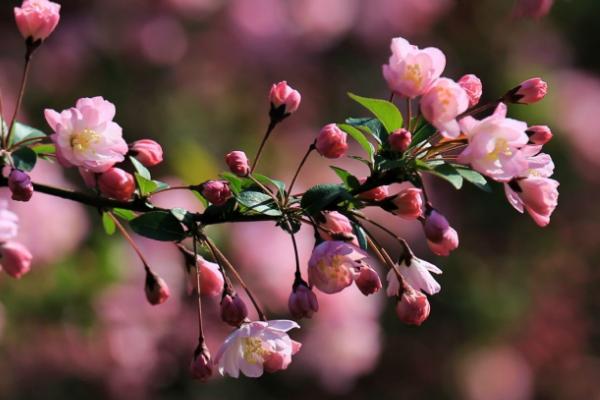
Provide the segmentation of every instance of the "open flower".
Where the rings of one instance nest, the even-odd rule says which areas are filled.
[[[460,135],[460,127],[457,121],[457,116],[466,111],[469,105],[469,98],[466,91],[458,84],[452,80],[447,78],[439,78],[433,85],[423,96],[420,103],[421,110],[425,118],[440,131],[441,135],[452,140]]]
[[[438,267],[422,259],[412,256],[409,265],[403,260],[398,266],[399,272],[408,285],[427,294],[432,295],[436,294],[441,290],[441,286],[433,277],[430,273],[441,274],[442,272]],[[394,270],[390,269],[387,276],[388,286],[386,292],[388,296],[392,297],[398,295],[400,288],[400,283]]]
[[[437,78],[439,78],[445,67],[446,60],[444,54],[439,49],[431,47],[422,49],[410,44],[406,39],[400,37],[392,39],[391,48],[392,54],[387,65],[383,65],[383,75],[391,90],[409,98],[414,98],[427,92]]]
[[[497,181],[506,182],[526,171],[528,164],[525,155],[519,150],[528,143],[529,138],[526,133],[527,123],[506,117],[507,109],[505,103],[500,103],[492,115],[482,120],[477,120],[469,116],[462,119],[459,123],[469,142],[467,147],[459,156],[459,162],[469,164],[476,170]]]
[[[216,354],[215,363],[218,367],[219,373],[223,375],[227,374],[232,377],[238,378],[240,372],[248,377],[261,377],[264,371],[271,372],[286,369],[292,361],[292,356],[300,349],[301,344],[292,340],[286,332],[294,328],[300,328],[296,322],[287,320],[274,320],[270,321],[257,321],[244,324],[228,336]]]
[[[314,249],[310,259],[308,269],[309,283],[315,286],[324,293],[332,294],[340,291],[352,284],[356,273],[363,265],[358,261],[365,259],[367,256],[361,249],[351,244],[341,241],[329,240],[320,244]]]
[[[65,110],[60,113],[50,109],[45,109],[45,119],[54,132],[50,137],[56,145],[56,155],[59,162],[66,167],[76,166],[95,173],[105,172],[115,164],[124,160],[124,156],[128,151],[128,147],[122,136],[122,128],[113,121],[115,114],[115,106],[101,97],[83,98],[78,100],[75,107]]]

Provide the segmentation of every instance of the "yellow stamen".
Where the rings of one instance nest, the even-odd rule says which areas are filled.
[[[93,130],[87,128],[83,130],[72,135],[70,141],[71,146],[75,152],[84,152],[88,151],[90,147],[94,144],[96,144],[100,141],[101,137],[98,133]]]
[[[243,357],[246,362],[250,364],[256,364],[264,362],[265,357],[269,354],[269,351],[263,348],[263,345],[261,339],[256,337],[246,337],[242,339],[242,345]]]

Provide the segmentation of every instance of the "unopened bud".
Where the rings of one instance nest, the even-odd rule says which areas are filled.
[[[20,243],[9,241],[10,242],[3,243],[0,248],[0,263],[2,268],[13,278],[20,278],[30,271],[31,262],[33,257],[27,248]]]
[[[469,107],[472,107],[478,104],[482,94],[482,83],[480,79],[476,75],[472,74],[466,74],[459,79],[457,83],[464,89],[468,96],[469,100]]]
[[[449,227],[444,234],[440,241],[436,242],[429,240],[427,242],[430,249],[434,254],[441,256],[449,256],[450,252],[456,249],[459,245],[459,238],[456,230],[451,227]]]
[[[523,82],[518,86],[509,91],[504,97],[505,100],[513,103],[524,104],[531,104],[539,101],[544,98],[547,92],[547,83],[538,77],[531,78]]]
[[[13,200],[26,202],[30,200],[33,194],[34,190],[33,185],[29,176],[27,173],[18,169],[12,169],[9,175],[8,180],[8,185],[12,195],[11,197]]]
[[[319,307],[317,298],[313,291],[304,283],[300,283],[294,287],[288,301],[288,306],[291,316],[297,319],[304,318],[311,318],[314,313],[318,311]]]
[[[439,242],[443,239],[444,235],[450,227],[450,226],[446,218],[440,213],[437,210],[433,209],[426,217],[424,224],[424,229],[425,235],[427,239],[433,242]]]
[[[227,181],[215,180],[211,180],[206,182],[202,185],[202,195],[211,203],[215,205],[221,205],[225,203],[228,199],[232,197],[232,194]]]
[[[194,357],[190,365],[190,373],[193,378],[197,380],[204,381],[208,380],[212,375],[212,362],[209,350],[203,341],[198,346],[194,353]]]
[[[528,128],[526,132],[529,137],[529,142],[538,145],[543,145],[547,143],[552,139],[553,135],[549,127],[542,125],[536,125]]]
[[[148,269],[146,271],[145,292],[148,302],[152,305],[159,305],[165,302],[170,296],[170,291],[165,281],[161,278]]]
[[[373,268],[369,267],[362,267],[355,281],[356,284],[360,291],[366,296],[373,294],[377,292],[382,288],[382,284],[379,276]]]
[[[221,304],[221,319],[225,322],[232,326],[237,327],[245,320],[248,314],[247,308],[243,300],[236,294],[232,295],[228,294],[223,297]]]
[[[332,123],[324,126],[318,135],[315,146],[317,151],[324,157],[332,159],[339,158],[345,155],[348,149],[347,138],[347,134],[340,129],[337,125]]]
[[[153,140],[147,139],[142,139],[132,143],[130,146],[131,151],[133,154],[144,166],[149,167],[155,166],[163,161],[163,151],[161,145],[157,142]]]
[[[388,141],[392,150],[400,153],[404,153],[409,147],[412,141],[412,136],[411,132],[405,129],[400,129],[391,133],[388,138]]]
[[[130,200],[135,190],[135,182],[133,176],[127,172],[119,168],[111,168],[99,176],[98,181],[98,186],[101,192],[105,195],[112,198],[123,201]]]
[[[396,307],[396,312],[399,319],[406,324],[417,325],[421,325],[428,317],[430,313],[430,305],[426,296],[422,292],[414,290],[412,287],[406,287]]]
[[[275,120],[280,120],[293,113],[298,110],[301,100],[301,96],[299,92],[288,85],[286,81],[283,81],[273,85],[269,94],[269,99],[271,103],[271,117]]]
[[[237,176],[244,177],[248,175],[250,171],[247,155],[242,151],[232,151],[225,156],[225,160],[231,172],[237,175]]]

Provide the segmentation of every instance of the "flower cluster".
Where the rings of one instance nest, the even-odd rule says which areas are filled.
[[[392,93],[388,101],[349,94],[351,98],[369,111],[373,116],[348,118],[338,123],[328,123],[318,132],[300,162],[289,185],[256,172],[265,145],[277,126],[300,109],[301,94],[284,81],[273,85],[268,97],[270,122],[255,156],[250,160],[244,151],[234,149],[223,157],[229,170],[210,180],[187,186],[170,186],[153,178],[149,169],[163,161],[162,145],[147,138],[127,144],[116,120],[116,106],[102,97],[81,98],[72,107],[59,112],[48,108],[43,112],[51,131],[50,136],[12,120],[7,131],[2,123],[2,164],[8,172],[0,178],[0,185],[9,187],[13,200],[28,201],[36,191],[73,200],[99,209],[104,227],[109,235],[118,230],[138,254],[145,272],[145,296],[151,305],[162,305],[172,295],[167,282],[154,272],[126,228],[126,224],[137,234],[177,246],[183,256],[188,279],[188,294],[197,296],[199,339],[189,370],[195,379],[207,380],[215,367],[222,375],[255,377],[286,369],[302,345],[287,334],[299,324],[289,320],[269,320],[250,286],[208,235],[209,225],[237,222],[271,221],[289,234],[297,265],[290,275],[291,287],[288,306],[292,318],[310,318],[319,311],[319,296],[333,295],[355,285],[364,296],[376,295],[383,287],[378,268],[387,268],[386,294],[395,300],[397,316],[406,324],[421,325],[430,315],[429,297],[439,293],[442,287],[433,276],[443,273],[440,268],[416,256],[406,240],[362,212],[367,207],[383,208],[398,224],[405,220],[420,221],[428,248],[437,256],[448,256],[459,247],[459,235],[440,210],[429,199],[423,177],[426,173],[444,179],[460,190],[464,181],[488,190],[488,179],[502,184],[510,204],[520,212],[527,211],[538,225],[546,226],[557,204],[558,182],[550,178],[555,166],[541,147],[553,137],[550,128],[507,118],[507,104],[531,104],[543,99],[548,87],[539,77],[526,80],[496,100],[480,105],[483,83],[471,73],[455,81],[443,75],[447,57],[437,48],[420,49],[401,37],[392,41],[389,62],[383,66],[383,76]],[[365,154],[351,157],[367,167],[360,177],[333,165],[341,183],[315,185],[299,195],[293,191],[298,176],[313,152],[330,160],[345,157],[354,140]],[[60,6],[48,0],[27,0],[14,12],[17,24],[26,41],[28,58],[46,40],[58,24]],[[17,217],[3,204],[0,208],[0,251],[2,268],[13,277],[20,277],[29,270],[32,256],[23,246],[12,241],[17,233]],[[87,192],[75,192],[31,182],[28,172],[45,159],[56,159],[64,168],[78,168]],[[213,358],[204,340],[202,297],[218,298],[220,320],[235,328]],[[205,206],[201,213],[157,207],[151,199],[155,194],[170,190],[191,190]],[[314,230],[315,245],[304,277],[295,236],[303,223]],[[371,230],[376,228],[391,236],[398,248],[382,247]],[[259,319],[253,319],[247,300],[251,302]],[[17,103],[17,112],[22,100],[23,86]],[[413,114],[413,107],[418,100],[418,113]],[[404,114],[397,105],[406,105]]]

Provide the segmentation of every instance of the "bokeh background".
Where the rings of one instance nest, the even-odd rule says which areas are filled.
[[[188,297],[182,260],[171,246],[138,238],[151,263],[171,287],[174,296],[161,307],[150,307],[144,299],[142,266],[119,236],[105,236],[96,211],[37,193],[29,204],[9,204],[21,219],[20,238],[36,256],[32,272],[19,281],[0,276],[0,399],[307,399],[465,399],[469,400],[600,399],[600,234],[600,130],[600,29],[598,0],[557,0],[545,17],[522,5],[536,1],[487,0],[64,0],[60,27],[36,55],[21,120],[48,131],[41,111],[46,107],[64,110],[79,97],[101,95],[117,104],[117,122],[123,126],[126,139],[153,138],[164,144],[165,162],[154,173],[171,182],[198,183],[216,176],[224,167],[222,155],[235,148],[253,155],[268,121],[267,94],[271,83],[285,79],[303,93],[301,110],[282,124],[267,148],[260,172],[288,181],[304,150],[323,124],[365,114],[344,95],[348,90],[370,97],[387,97],[387,89],[379,71],[389,55],[389,39],[401,35],[422,46],[436,45],[448,55],[446,75],[457,80],[464,73],[476,73],[484,82],[484,98],[491,99],[530,76],[541,76],[549,82],[550,95],[536,106],[511,107],[510,113],[533,124],[549,124],[556,136],[546,149],[554,157],[561,196],[550,226],[543,230],[508,206],[499,185],[490,196],[471,187],[456,193],[443,181],[429,182],[435,202],[461,234],[461,247],[448,258],[437,258],[427,251],[419,225],[376,213],[390,227],[405,235],[418,254],[443,268],[442,292],[431,299],[432,315],[421,328],[404,326],[394,317],[393,304],[381,294],[365,298],[353,287],[336,296],[320,295],[321,311],[292,336],[305,344],[288,371],[257,379],[215,379],[206,385],[189,380],[187,369],[197,338],[193,298]],[[293,260],[289,237],[268,223],[213,227],[209,230],[246,275],[272,315],[286,316],[286,300],[292,282]],[[6,110],[12,110],[20,74],[23,46],[12,19],[13,0],[0,5],[0,86]],[[33,173],[35,180],[65,187],[83,187],[77,174],[42,162]],[[298,186],[337,180],[325,161],[313,156]],[[209,344],[214,351],[228,330],[216,317],[217,303],[207,301]],[[174,192],[157,199],[160,204],[200,209],[195,197]],[[302,230],[301,252],[305,261],[312,248],[312,232]],[[340,164],[359,175],[367,172],[350,160]]]

